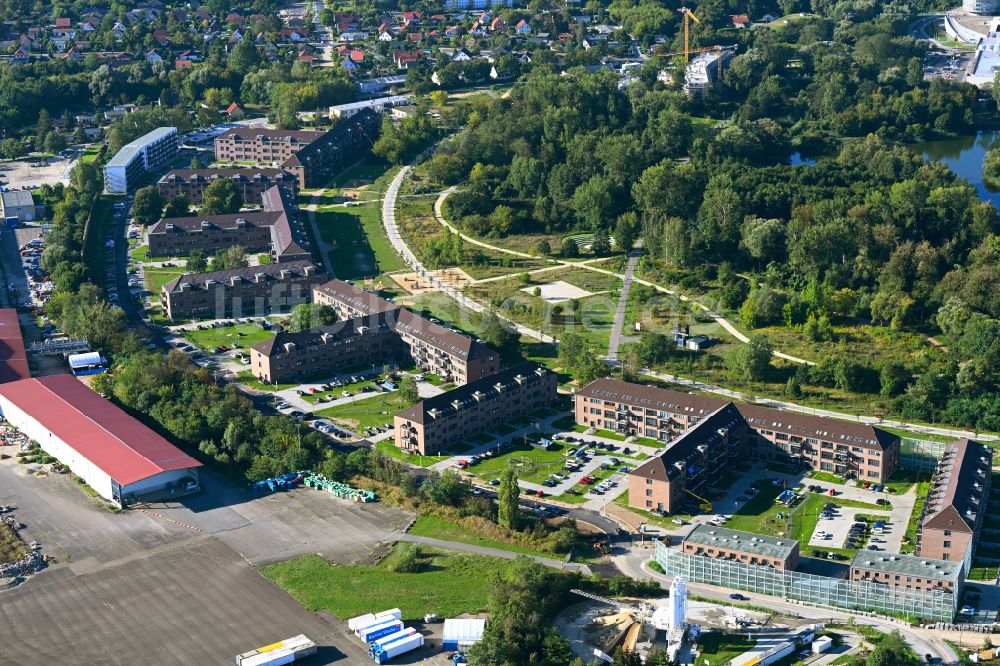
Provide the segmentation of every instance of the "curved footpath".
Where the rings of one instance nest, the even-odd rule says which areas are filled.
[[[753,402],[785,410],[907,430],[919,434],[927,434],[958,438],[970,438],[985,442],[1000,442],[1000,436],[976,433],[968,431],[915,424],[825,410],[738,392],[718,386],[643,368],[642,374],[680,385],[746,402]],[[438,287],[440,291],[471,310],[481,313],[486,311],[485,307],[467,297],[459,291],[442,283],[427,270],[411,251],[400,234],[395,215],[396,201],[400,187],[412,168],[408,166],[400,170],[387,189],[383,202],[382,213],[383,223],[391,243],[411,267]],[[714,319],[735,337],[745,342],[747,338],[725,319],[702,304],[646,280],[633,278],[634,282],[646,285],[694,304]],[[440,194],[434,206],[435,216],[439,222],[471,244],[514,255],[531,257],[527,254],[495,247],[464,235],[441,216],[441,204],[455,188],[449,188]],[[520,334],[552,344],[558,344],[558,340],[548,334],[505,320]],[[612,271],[591,266],[586,262],[569,262],[552,259],[555,264],[572,268],[581,268],[614,276],[624,280],[623,276]],[[775,352],[775,356],[799,363],[812,364],[812,362]]]

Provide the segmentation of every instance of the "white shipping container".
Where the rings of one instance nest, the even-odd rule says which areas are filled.
[[[371,643],[369,647],[372,652],[377,648],[382,648],[401,639],[412,635],[416,633],[416,630],[411,627],[406,627],[399,631],[376,640]]]
[[[374,659],[376,663],[381,664],[387,663],[394,657],[411,651],[420,647],[424,644],[424,638],[422,634],[417,633],[412,636],[407,637],[385,646],[380,651],[375,654]]]
[[[362,627],[369,626],[377,622],[381,622],[390,618],[401,619],[401,610],[397,608],[386,610],[376,614],[370,613],[352,618],[348,620],[348,626],[351,631],[355,632]]]

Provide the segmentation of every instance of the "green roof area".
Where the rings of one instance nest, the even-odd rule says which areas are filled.
[[[708,547],[725,548],[731,550],[735,550],[770,558],[787,558],[798,546],[798,542],[792,539],[780,538],[707,525],[699,525],[685,538],[685,543],[692,543]]]
[[[851,564],[852,568],[859,568],[886,573],[926,578],[957,583],[962,570],[962,561],[948,561],[903,554],[894,554],[878,555],[870,551],[862,550],[856,554]]]

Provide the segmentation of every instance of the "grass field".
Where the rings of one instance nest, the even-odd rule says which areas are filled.
[[[505,560],[483,556],[421,548],[422,571],[415,573],[393,573],[383,564],[346,566],[334,565],[316,555],[308,555],[264,568],[260,571],[267,578],[284,589],[308,609],[313,611],[326,610],[343,620],[379,609],[398,607],[406,620],[422,619],[425,613],[434,612],[443,617],[452,617],[461,613],[476,613],[486,606],[489,581],[492,574],[509,565]]]
[[[101,144],[96,144],[87,147],[80,159],[85,164],[92,164],[96,162],[101,151]]]
[[[750,650],[756,645],[756,641],[748,638],[745,634],[727,634],[717,631],[701,633],[698,642],[700,650],[699,659],[704,666],[725,666],[733,659]]]
[[[343,425],[350,429],[363,429],[370,426],[379,426],[393,423],[393,417],[396,412],[410,406],[397,393],[381,394],[361,400],[315,412],[315,415]]]
[[[259,391],[274,392],[294,388],[300,384],[295,383],[279,383],[276,385],[261,383],[257,378],[252,375],[251,371],[247,370],[236,373],[239,382]]]
[[[516,545],[484,538],[471,533],[460,525],[435,516],[421,515],[408,531],[411,535],[454,541],[518,553],[534,555],[555,559],[562,559],[562,556]]]
[[[484,459],[469,470],[486,481],[499,476],[501,471],[512,465],[516,470],[520,480],[539,483],[554,472],[559,472],[563,466],[566,459],[565,452],[568,448],[564,443],[556,442],[553,450],[549,451],[534,448],[523,443],[519,443],[498,456]]]
[[[146,286],[146,289],[155,294],[159,294],[163,285],[180,276],[186,273],[186,269],[177,267],[163,268],[153,268],[149,267],[144,269],[143,273]]]
[[[275,332],[262,329],[258,323],[246,323],[215,328],[210,327],[203,330],[191,330],[183,332],[183,336],[194,345],[204,350],[213,351],[216,347],[224,345],[233,348],[246,349],[252,345],[274,337]]]
[[[397,271],[405,268],[405,264],[392,247],[382,225],[380,203],[374,202],[354,207],[346,207],[337,205],[320,207],[315,216],[322,239],[333,246],[330,256],[338,276],[343,279],[353,279]]]
[[[380,452],[386,455],[403,461],[409,464],[416,465],[422,467],[428,467],[436,463],[448,459],[451,455],[429,455],[423,456],[404,453],[390,439],[380,441],[375,444],[375,448]]]

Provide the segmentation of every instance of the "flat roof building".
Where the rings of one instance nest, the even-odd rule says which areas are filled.
[[[434,455],[447,447],[543,408],[557,398],[557,379],[555,373],[534,363],[526,362],[419,402],[395,415],[395,444],[403,451],[414,454]]]
[[[901,554],[889,554],[881,555],[865,549],[857,552],[851,563],[849,576],[851,581],[888,585],[914,590],[958,593],[964,578],[964,568],[962,562],[940,560],[926,557]]]
[[[292,262],[255,266],[197,274],[185,274],[165,284],[161,290],[161,302],[164,312],[169,319],[221,318],[264,315],[270,312],[287,312],[297,305],[309,302],[312,288],[330,277],[322,272],[309,260]]]
[[[121,505],[144,498],[178,496],[198,489],[198,461],[184,453],[161,436],[109,401],[104,399],[71,375],[63,374],[22,380],[0,384],[0,414],[13,426],[40,445],[42,449],[65,465],[104,498]]]
[[[379,98],[348,103],[329,107],[329,114],[331,118],[342,119],[350,118],[367,109],[382,111],[391,108],[410,104],[410,97],[402,96],[389,96]]]
[[[0,309],[0,383],[4,383],[29,378],[30,370],[17,311],[13,309]]]
[[[984,444],[966,439],[948,444],[934,472],[917,536],[917,551],[920,556],[963,563],[967,570],[971,565],[979,534],[988,511],[987,505],[992,481],[993,450]]]
[[[795,570],[799,562],[799,542],[793,539],[774,537],[707,525],[698,525],[688,535],[681,544],[683,552],[693,555],[732,561],[744,564],[763,566],[781,570]]]
[[[125,194],[134,190],[144,172],[151,170],[164,164],[176,154],[178,134],[177,127],[160,127],[122,147],[105,166],[105,191],[110,194]]]
[[[10,220],[14,220],[19,223],[35,220],[35,206],[31,191],[27,190],[9,190],[0,193],[0,222],[5,222]]]

